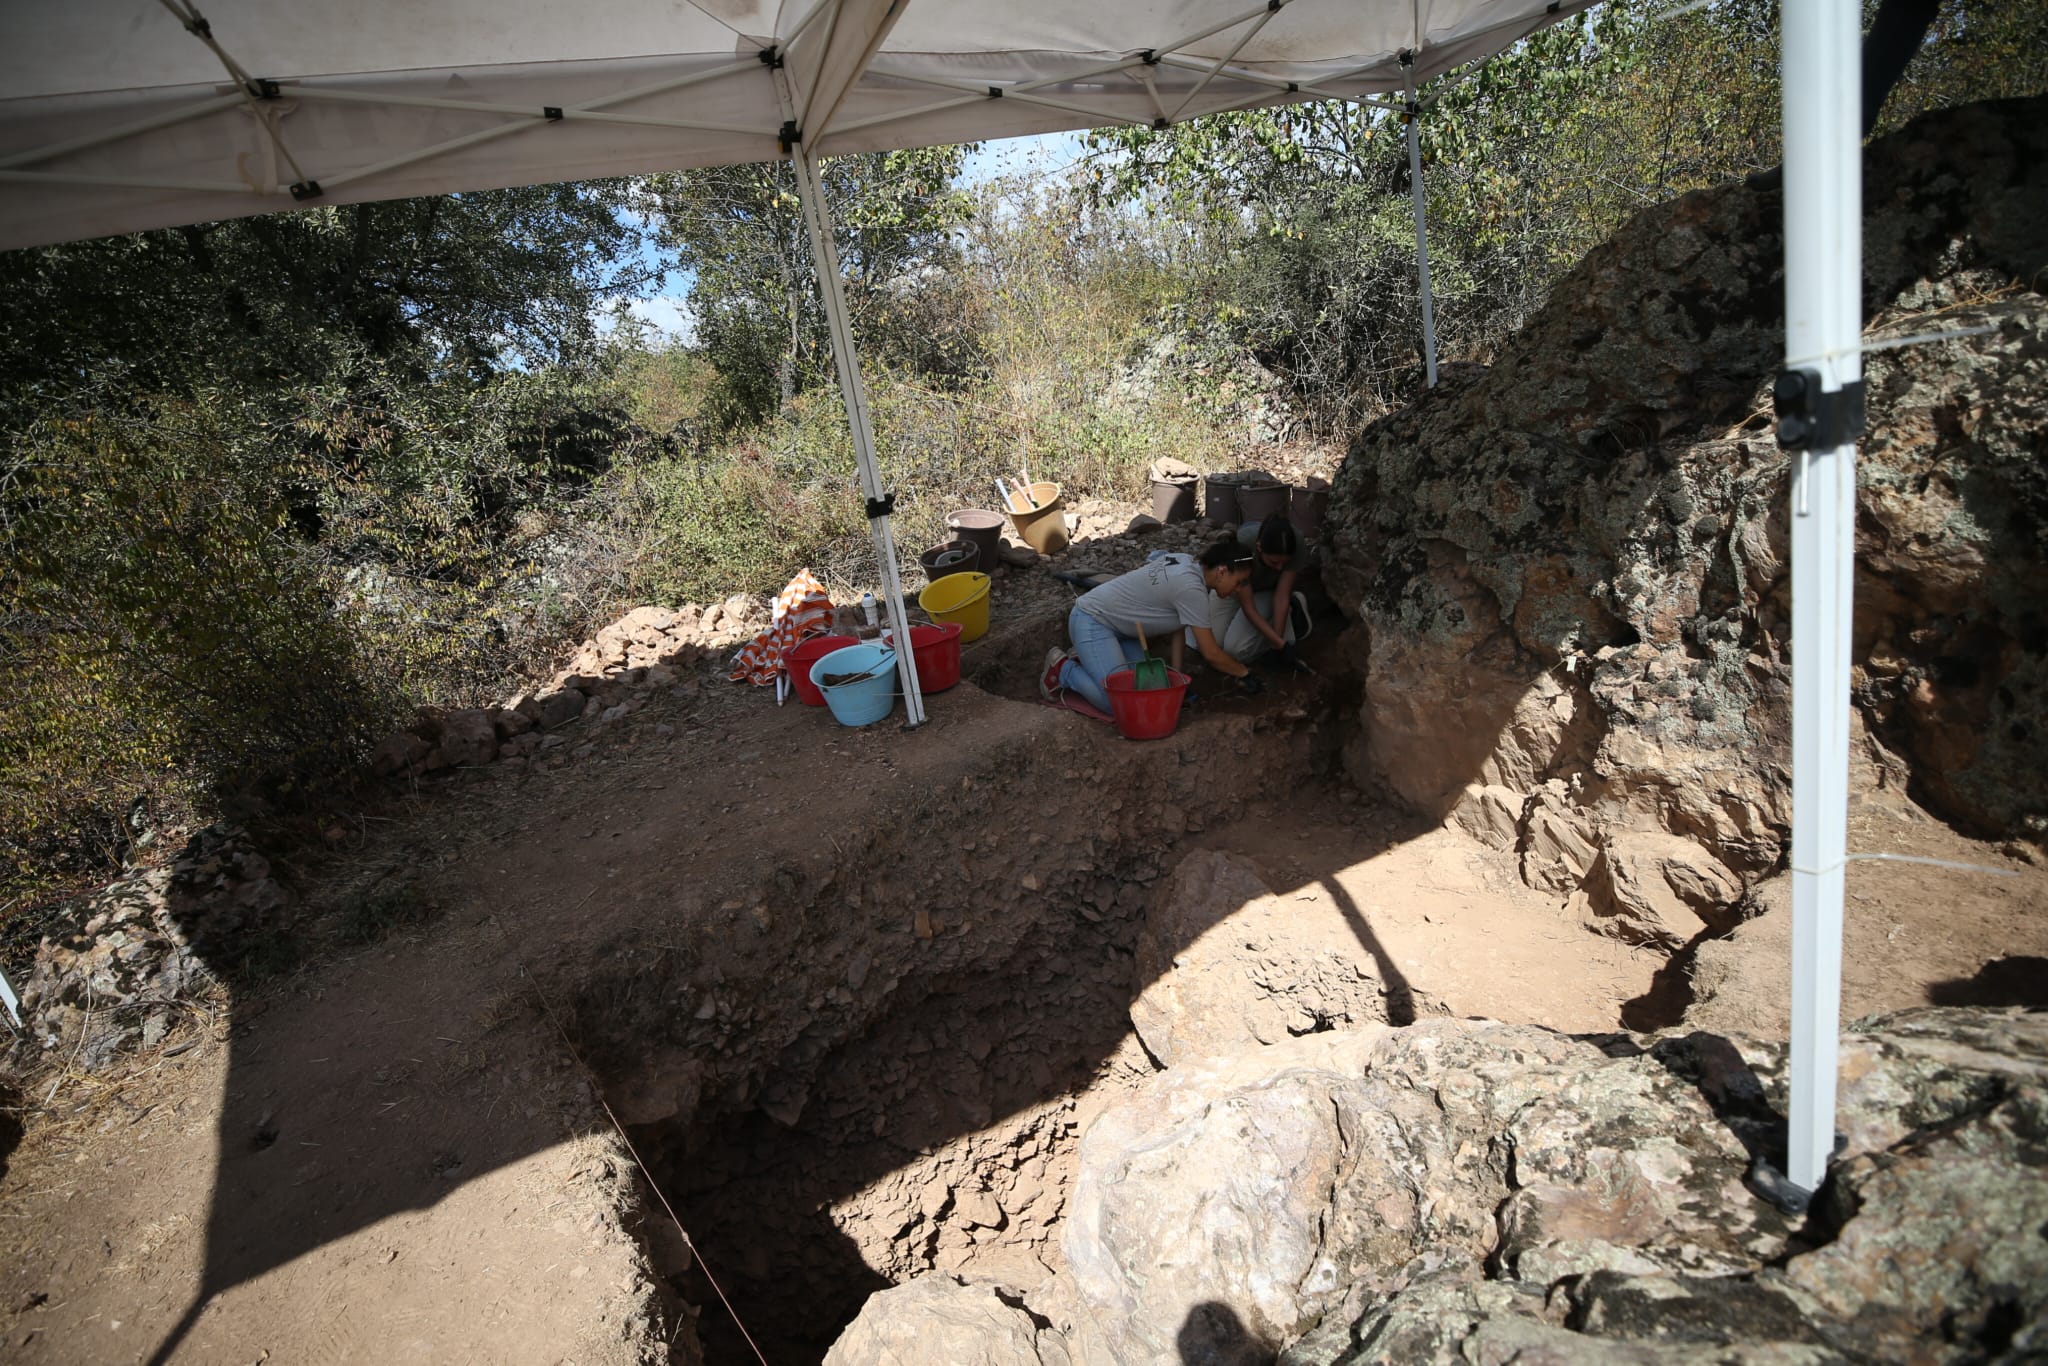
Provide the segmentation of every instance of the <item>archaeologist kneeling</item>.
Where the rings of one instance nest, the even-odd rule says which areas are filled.
[[[1041,695],[1052,701],[1061,689],[1070,689],[1097,710],[1107,713],[1111,705],[1103,681],[1112,671],[1145,658],[1141,637],[1171,640],[1172,665],[1180,666],[1184,629],[1207,664],[1231,679],[1246,679],[1249,669],[1224,649],[1211,628],[1213,598],[1233,599],[1251,576],[1253,553],[1249,547],[1230,540],[1206,549],[1199,558],[1177,553],[1156,553],[1147,563],[1091,590],[1076,601],[1067,621],[1072,650],[1053,649],[1046,658],[1040,682]]]
[[[1300,667],[1293,646],[1308,634],[1309,623],[1306,599],[1295,587],[1313,565],[1313,552],[1285,516],[1242,525],[1236,539],[1254,552],[1250,578],[1232,598],[1211,602],[1211,629],[1233,657],[1247,664],[1272,654],[1281,668]]]

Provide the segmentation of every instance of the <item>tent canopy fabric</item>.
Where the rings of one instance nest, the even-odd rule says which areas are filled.
[[[1057,0],[620,0],[575,11],[524,0],[67,0],[61,5],[8,4],[0,17],[0,249],[278,210],[760,160],[782,156],[787,130],[815,157],[1124,124],[1152,126],[1206,113],[1327,98],[1375,98],[1494,53],[1593,0]],[[776,76],[795,93],[796,118],[786,119]]]

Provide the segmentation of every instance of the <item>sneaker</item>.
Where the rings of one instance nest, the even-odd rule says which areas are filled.
[[[1045,658],[1038,687],[1041,698],[1048,703],[1056,702],[1062,690],[1060,680],[1063,667],[1070,655],[1070,651],[1060,647],[1053,647]]]
[[[1311,633],[1312,625],[1305,593],[1297,591],[1292,596],[1289,624],[1294,630],[1296,643],[1307,639]]]

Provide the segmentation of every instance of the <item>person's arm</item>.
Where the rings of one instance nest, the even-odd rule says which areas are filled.
[[[1196,626],[1192,628],[1197,647],[1204,661],[1219,672],[1233,678],[1242,678],[1248,675],[1249,668],[1223,649],[1212,630],[1206,626]]]
[[[1286,626],[1291,614],[1293,593],[1298,576],[1297,571],[1291,566],[1283,570],[1277,582],[1272,600],[1274,611],[1274,622],[1279,646],[1284,647]]]
[[[1184,672],[1184,659],[1186,632],[1185,628],[1175,629],[1172,635],[1169,650],[1169,665],[1175,672]]]
[[[1257,609],[1253,592],[1248,584],[1238,590],[1237,597],[1241,613],[1269,643],[1275,649],[1284,648],[1286,643],[1283,631],[1268,621]],[[1291,583],[1291,575],[1283,575],[1281,583],[1285,585]],[[1276,606],[1283,600],[1276,594],[1274,601]],[[1279,619],[1284,622],[1284,613]]]

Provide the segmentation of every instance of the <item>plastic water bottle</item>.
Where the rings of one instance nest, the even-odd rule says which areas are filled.
[[[872,593],[865,593],[861,602],[864,624],[856,630],[857,637],[863,640],[874,640],[880,635],[880,629],[876,602]]]

